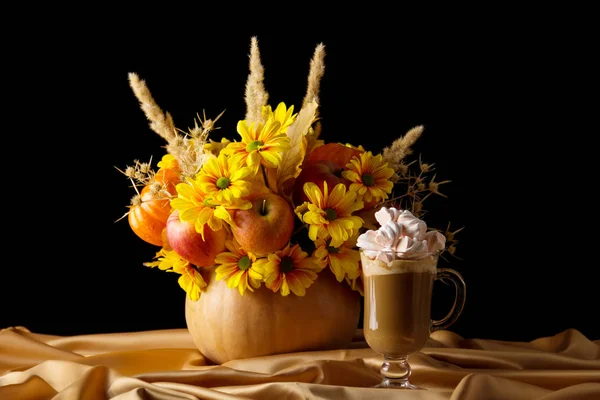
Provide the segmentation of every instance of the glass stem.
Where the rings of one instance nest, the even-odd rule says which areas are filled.
[[[407,356],[395,358],[385,356],[380,372],[383,378],[383,383],[387,385],[396,386],[402,386],[407,385],[411,374],[411,368],[407,360]]]

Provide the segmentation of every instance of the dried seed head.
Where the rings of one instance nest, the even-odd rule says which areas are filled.
[[[409,166],[403,163],[401,163],[398,167],[397,171],[398,175],[402,176],[406,176],[408,173]]]
[[[445,197],[447,197],[447,196],[439,191],[439,186],[446,183],[451,182],[449,181],[435,182],[435,175],[429,183],[428,186],[429,191],[438,195]]]
[[[142,201],[141,202],[141,197],[138,195],[133,195],[135,196],[131,197],[130,202],[131,206],[137,206],[141,205]]]
[[[210,131],[214,130],[215,128],[215,121],[211,120],[212,119],[208,119],[202,122],[202,126],[205,130]]]
[[[177,147],[181,147],[185,146],[186,141],[182,136],[178,135],[174,138],[173,142],[173,146]]]
[[[134,179],[135,179],[141,182],[143,182],[146,176],[145,175],[145,174],[140,171],[135,171],[134,176],[133,175]]]
[[[423,206],[422,202],[417,202],[413,203],[413,214],[418,217],[421,213],[423,208]]]
[[[150,173],[148,172],[151,171],[151,168],[149,163],[140,163],[138,167],[139,171],[144,174]]]
[[[149,185],[149,193],[154,197],[155,197],[162,191],[163,187],[163,185],[159,182],[154,182]]]
[[[133,178],[134,176],[136,171],[134,167],[130,166],[127,166],[124,173],[128,178]]]

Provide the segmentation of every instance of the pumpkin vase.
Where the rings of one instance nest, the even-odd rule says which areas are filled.
[[[344,282],[338,282],[333,274],[327,269],[320,272],[317,279],[307,290],[305,296],[299,297],[291,293],[285,297],[268,289],[264,285],[252,292],[247,290],[242,297],[237,289],[230,289],[224,281],[215,280],[214,266],[205,272],[208,286],[197,301],[192,301],[186,295],[185,315],[188,329],[198,350],[213,362],[221,364],[231,360],[293,352],[346,348],[350,343],[357,329],[360,315],[360,294],[352,289]]]

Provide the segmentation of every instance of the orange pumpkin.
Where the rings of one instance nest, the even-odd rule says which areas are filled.
[[[357,329],[360,315],[360,294],[352,289],[345,283],[338,283],[328,268],[322,271],[312,286],[308,288],[305,296],[299,297],[293,294],[284,297],[279,293],[274,293],[264,286],[253,292],[246,291],[242,297],[236,288],[230,289],[224,281],[216,281],[213,266],[205,276],[208,286],[197,301],[192,301],[186,296],[185,315],[188,329],[195,344],[202,354],[214,362],[223,363],[231,360],[292,352],[344,348],[349,345]]]
[[[329,143],[318,147],[309,154],[308,161],[310,163],[321,160],[326,160],[338,165],[340,167],[344,169],[346,166],[354,156],[358,157],[365,151],[355,148],[350,147],[339,143]]]
[[[143,240],[151,244],[158,246],[163,246],[163,242],[162,233],[171,211],[169,199],[162,195],[156,198],[150,193],[150,185],[157,181],[162,183],[170,195],[176,195],[176,185],[180,180],[180,174],[178,169],[170,168],[159,169],[152,182],[145,186],[140,193],[141,204],[132,206],[128,215],[129,224],[134,233]]]
[[[181,182],[181,176],[179,168],[160,168],[155,175],[154,180],[162,183],[165,185],[166,189],[171,195],[177,195],[176,189],[176,185]]]

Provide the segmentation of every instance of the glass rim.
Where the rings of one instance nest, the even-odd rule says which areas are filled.
[[[386,254],[421,254],[425,255],[422,257],[425,257],[431,255],[438,255],[442,253],[443,249],[441,250],[436,250],[424,252],[413,253],[409,253],[399,252],[392,250],[376,250],[372,249],[358,248],[358,250],[362,253],[366,251],[381,253]]]

